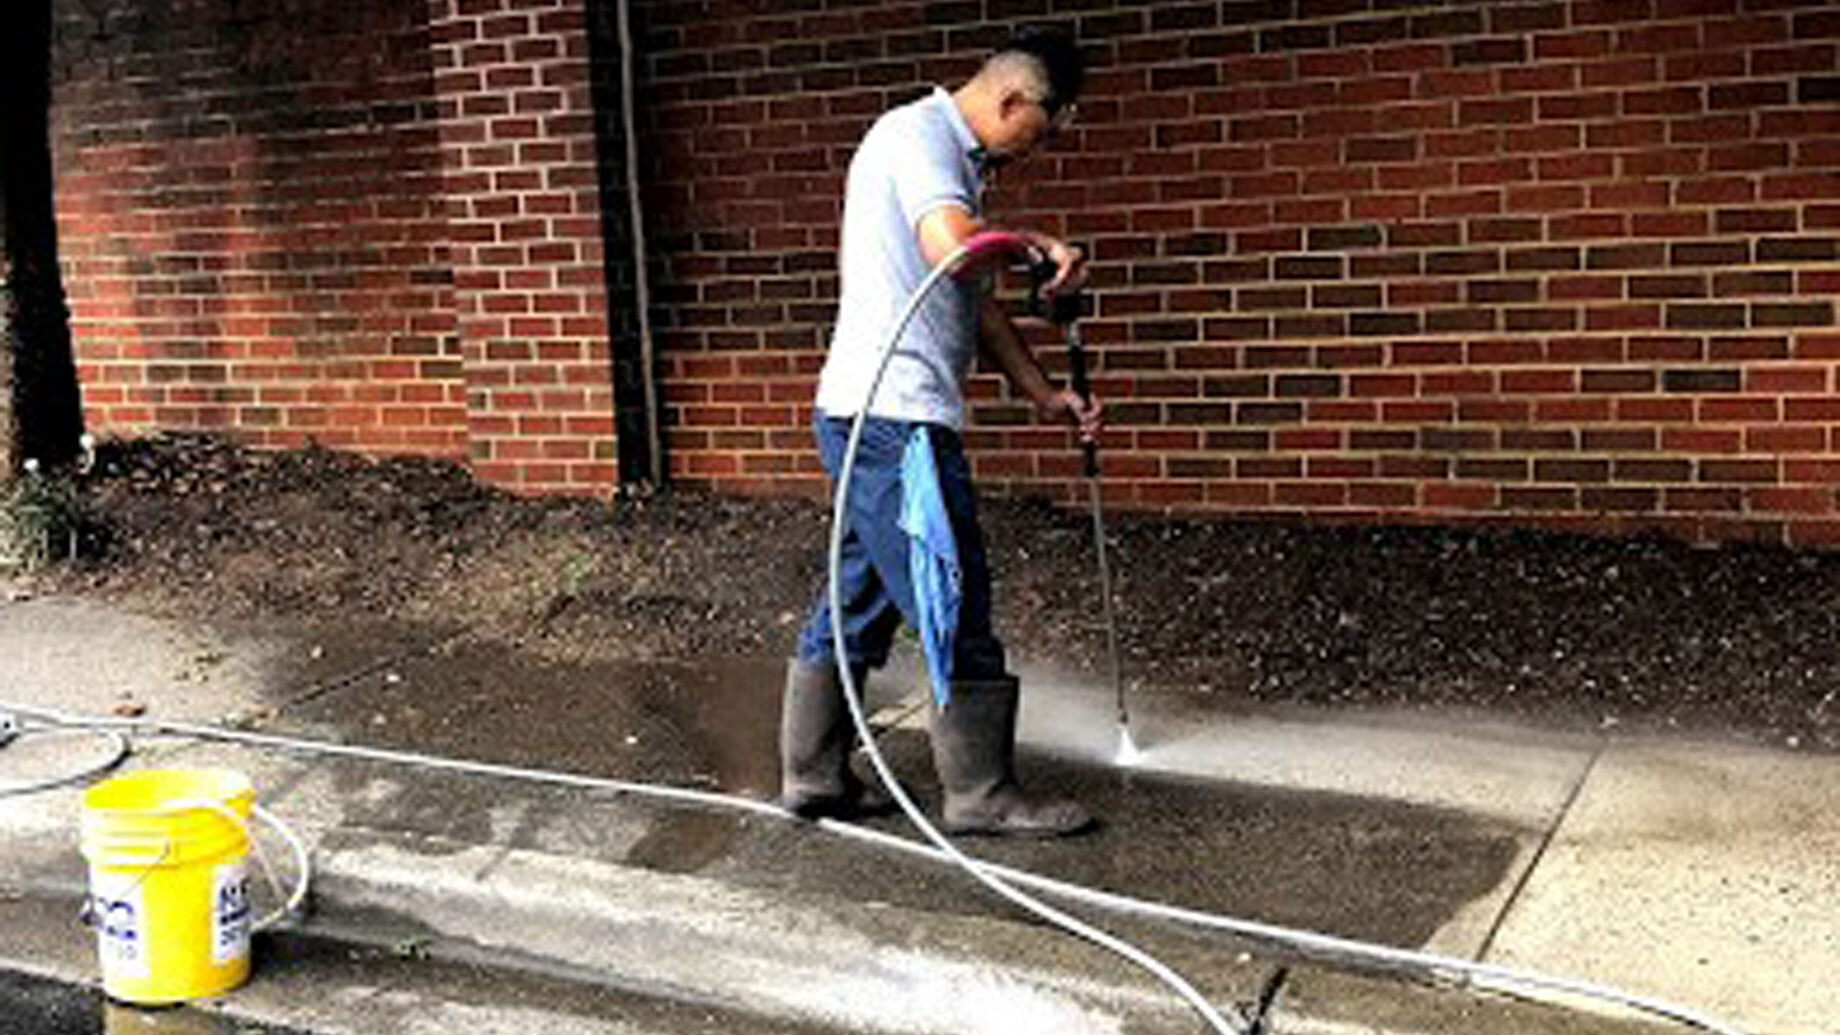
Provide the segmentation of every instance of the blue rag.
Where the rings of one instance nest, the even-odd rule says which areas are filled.
[[[961,576],[956,542],[942,495],[934,451],[924,425],[915,427],[904,450],[901,475],[903,499],[899,524],[910,540],[909,565],[919,622],[919,635],[937,706],[944,708],[950,699],[952,661],[961,595]]]

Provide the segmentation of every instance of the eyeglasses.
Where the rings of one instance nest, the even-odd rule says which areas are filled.
[[[1077,116],[1078,108],[1077,103],[1071,102],[1063,104],[1055,98],[1038,99],[1034,103],[1041,107],[1047,117],[1050,130],[1057,131],[1064,129],[1073,122]]]

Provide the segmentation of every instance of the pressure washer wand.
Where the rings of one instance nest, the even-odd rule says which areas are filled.
[[[1130,761],[1136,756],[1136,748],[1131,736],[1129,715],[1122,676],[1119,646],[1101,498],[1097,442],[1083,441],[1085,479],[1087,484],[1091,511],[1112,684],[1114,690],[1121,760]],[[1084,402],[1090,403],[1090,386],[1081,331],[1077,321],[1071,321],[1065,326],[1073,388]]]
[[[1101,499],[1097,442],[1088,440],[1082,442],[1084,475],[1088,488],[1111,675],[1119,734],[1118,758],[1129,764],[1136,759],[1137,749],[1132,736],[1123,680]],[[1054,273],[1053,263],[1037,263],[1030,268],[1033,279],[1030,307],[1063,328],[1068,350],[1072,389],[1084,403],[1091,403],[1090,379],[1079,319],[1081,301],[1077,293],[1063,292],[1046,301],[1041,298],[1041,284]]]

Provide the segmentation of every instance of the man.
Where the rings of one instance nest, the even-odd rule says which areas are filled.
[[[925,436],[937,482],[921,489],[943,504],[956,557],[958,599],[946,699],[931,721],[934,762],[944,790],[943,827],[950,832],[1042,836],[1072,833],[1091,825],[1090,814],[1073,802],[1032,797],[1017,787],[1013,767],[1018,684],[991,629],[989,576],[975,509],[975,495],[958,432],[963,420],[962,383],[976,350],[997,365],[1046,420],[1071,422],[1089,439],[1099,432],[1099,408],[1052,384],[999,305],[968,277],[941,283],[909,327],[870,406],[853,471],[840,577],[846,649],[858,687],[868,670],[883,666],[900,621],[922,627],[901,509],[916,491],[912,474],[903,483],[903,461],[915,436]],[[1021,30],[955,92],[936,88],[931,95],[882,115],[862,140],[848,173],[841,241],[841,287],[838,320],[816,398],[815,431],[825,470],[836,480],[853,418],[860,409],[897,316],[926,275],[972,235],[989,230],[981,210],[982,176],[991,168],[1026,156],[1069,119],[1084,74],[1080,53],[1067,37],[1047,30]],[[878,805],[848,764],[854,736],[836,663],[827,594],[820,593],[789,668],[781,731],[782,805],[805,817],[858,815]],[[1084,278],[1083,256],[1060,240],[1013,229],[1056,268],[1044,291],[1076,290]]]

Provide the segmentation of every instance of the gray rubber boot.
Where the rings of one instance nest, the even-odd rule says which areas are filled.
[[[833,665],[815,666],[794,660],[789,663],[782,710],[780,737],[782,789],[778,804],[803,818],[854,818],[886,810],[892,802],[884,795],[866,785],[850,768],[849,759],[856,738],[839,674]],[[866,669],[852,669],[860,692],[866,677]]]
[[[936,769],[943,787],[942,829],[952,834],[986,834],[1035,837],[1052,837],[1080,832],[1093,825],[1093,817],[1082,806],[1069,800],[1026,795],[1017,784],[1013,767],[1019,684],[1013,676],[996,679],[954,681],[949,705],[933,712],[932,743]]]

